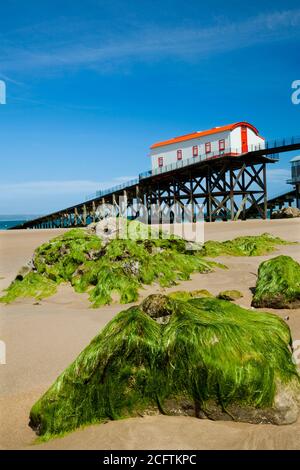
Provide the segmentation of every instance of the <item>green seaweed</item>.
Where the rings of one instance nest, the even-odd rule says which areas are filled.
[[[30,425],[44,440],[73,430],[84,425],[157,412],[170,413],[169,400],[184,400],[195,405],[194,416],[201,410],[205,412],[207,403],[214,399],[225,410],[228,405],[237,405],[264,408],[272,406],[278,382],[288,384],[299,380],[289,347],[291,343],[290,329],[285,322],[275,315],[247,310],[229,302],[213,298],[193,299],[186,302],[170,299],[166,301],[162,298],[165,308],[169,308],[170,318],[168,325],[160,325],[141,309],[149,308],[149,302],[144,302],[138,307],[132,307],[118,314],[60,376],[51,387],[34,405],[30,414]]]
[[[188,250],[184,240],[173,236],[164,239],[161,232],[157,233],[163,238],[150,239],[144,239],[148,228],[137,222],[127,222],[128,228],[133,227],[136,234],[136,239],[114,239],[104,246],[99,238],[81,229],[73,229],[60,236],[53,239],[37,248],[34,254],[33,261],[35,269],[34,274],[40,275],[33,278],[37,290],[40,291],[39,298],[43,298],[43,291],[48,297],[47,280],[52,281],[57,285],[64,282],[70,283],[77,293],[88,292],[93,308],[110,303],[118,298],[121,303],[135,302],[138,298],[139,290],[143,285],[148,285],[155,282],[164,287],[175,285],[180,281],[190,279],[191,274],[197,272],[203,273],[210,272],[216,267],[226,268],[226,266],[204,258],[204,256],[218,256],[222,254],[245,256],[252,256],[272,251],[276,245],[288,243],[267,234],[257,237],[241,237],[231,241],[223,242],[207,242],[202,249],[195,251]],[[2,301],[9,303],[19,297],[18,292],[23,295],[35,297],[35,291],[32,287],[31,272],[18,284],[12,283]],[[51,281],[48,286],[54,288]]]
[[[31,297],[40,300],[44,298],[49,297],[55,294],[57,290],[57,285],[50,279],[37,273],[30,272],[23,280],[16,279],[9,287],[10,288],[5,289],[6,294],[0,298],[0,302],[6,303],[10,303],[18,298]]]
[[[255,307],[286,308],[295,308],[300,307],[300,264],[298,263],[290,257],[281,255],[266,261],[260,264],[258,272],[258,277],[255,289],[255,293],[251,304]]]
[[[183,291],[175,291],[168,294],[168,296],[172,299],[178,300],[187,301],[193,298],[214,297],[208,290],[202,289],[203,290]]]
[[[203,256],[213,257],[222,256],[258,256],[265,255],[275,250],[277,245],[287,245],[292,243],[273,236],[267,233],[265,233],[259,236],[245,236],[222,242],[214,241],[207,241],[204,245],[201,252]]]
[[[138,298],[139,289],[144,285],[156,282],[165,287],[176,285],[179,280],[189,280],[192,273],[197,272],[203,273],[210,272],[216,267],[225,268],[225,266],[211,261],[205,260],[199,252],[194,252],[186,249],[185,241],[174,237],[167,239],[135,239],[112,239],[105,248],[98,237],[80,229],[74,229],[40,246],[34,253],[33,262],[38,276],[36,280],[40,280],[43,286],[47,280],[54,281],[57,285],[63,282],[69,282],[77,293],[87,292],[94,308],[113,302],[114,295],[118,297],[121,303],[135,302]],[[12,284],[1,301],[8,302],[13,301],[18,295]],[[29,285],[26,275],[21,283],[24,293]],[[9,295],[11,288],[16,294]],[[32,291],[28,290],[27,295],[30,296]]]

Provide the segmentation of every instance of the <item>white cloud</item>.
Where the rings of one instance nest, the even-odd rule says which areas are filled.
[[[256,16],[240,22],[232,22],[227,20],[206,28],[200,27],[194,24],[187,27],[164,28],[153,25],[145,25],[141,28],[135,25],[124,30],[117,28],[117,32],[108,29],[100,34],[91,36],[89,25],[84,26],[80,23],[80,34],[75,35],[76,39],[68,37],[67,41],[61,37],[57,39],[56,43],[46,35],[37,35],[35,30],[32,26],[33,42],[26,43],[26,37],[32,37],[28,32],[19,31],[18,35],[22,38],[22,33],[25,37],[26,48],[16,48],[11,46],[12,42],[2,37],[0,68],[4,71],[23,71],[55,69],[70,67],[97,67],[101,65],[105,71],[107,67],[115,66],[132,61],[151,61],[171,57],[183,60],[197,60],[210,55],[274,41],[282,40],[292,37],[300,37],[300,9],[295,9],[265,14]],[[104,31],[97,27],[94,21],[92,31]]]

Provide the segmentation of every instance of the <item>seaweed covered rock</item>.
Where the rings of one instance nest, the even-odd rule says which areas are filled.
[[[297,419],[299,408],[299,377],[290,351],[291,339],[289,327],[278,316],[246,310],[229,302],[213,298],[193,299],[186,301],[167,299],[163,295],[160,303],[156,297],[155,304],[169,314],[170,319],[167,325],[161,325],[154,319],[155,315],[149,305],[154,305],[153,298],[118,314],[63,373],[33,407],[30,414],[30,426],[40,435],[46,439],[77,428],[82,425],[127,417],[158,413],[193,416],[201,418],[222,419],[260,423],[289,424]]]
[[[141,238],[104,240],[82,229],[73,229],[61,236],[57,237],[42,245],[34,252],[32,271],[21,276],[18,284],[14,283],[9,287],[0,301],[9,302],[20,296],[29,296],[43,298],[43,291],[48,295],[51,289],[63,282],[69,282],[77,292],[88,292],[90,300],[94,307],[111,303],[114,295],[117,295],[121,303],[129,303],[137,301],[139,289],[142,285],[158,282],[162,287],[176,285],[179,280],[188,280],[193,272],[198,272],[202,273],[211,272],[215,266],[224,267],[224,265],[205,260],[200,252],[187,250],[185,241],[171,236],[169,239],[160,238],[154,239]],[[144,237],[146,228],[141,224],[133,221],[128,224],[128,229],[135,232],[136,237]],[[46,285],[50,288],[45,290]]]
[[[208,290],[204,289],[198,289],[200,290],[186,291],[175,291],[169,294],[169,297],[176,300],[181,300],[185,301],[189,300],[193,298],[214,297]]]
[[[243,297],[243,295],[240,291],[236,290],[226,290],[224,291],[223,291],[218,294],[218,298],[223,300],[234,301],[239,299]]]
[[[277,245],[282,245],[291,244],[291,243],[267,233],[257,236],[248,236],[238,237],[232,240],[228,240],[223,242],[213,241],[207,241],[202,248],[202,255],[211,257],[222,256],[259,256],[267,254],[275,250]]]
[[[36,300],[40,300],[51,296],[55,294],[57,290],[57,286],[54,281],[35,272],[29,272],[24,278],[18,275],[7,290],[5,297],[0,298],[0,302],[10,303],[14,301],[18,298],[33,298]]]
[[[287,308],[300,308],[300,266],[292,257],[282,255],[266,261],[260,264],[258,272],[258,277],[255,289],[255,293],[252,302],[252,307]]]

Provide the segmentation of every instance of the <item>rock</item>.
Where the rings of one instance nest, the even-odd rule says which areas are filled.
[[[96,232],[97,223],[95,222],[93,222],[88,225],[87,225],[86,229],[87,233],[91,234],[95,234]]]
[[[33,258],[26,263],[26,265],[22,266],[18,272],[18,273],[15,279],[18,280],[23,280],[26,275],[35,270],[34,262]]]
[[[164,317],[170,317],[174,309],[174,303],[168,296],[159,294],[153,294],[144,299],[140,306],[141,310],[154,319],[160,319]],[[159,322],[162,323],[161,319]]]
[[[110,419],[119,419],[158,413],[191,416],[216,420],[230,420],[254,423],[290,424],[296,421],[299,413],[300,378],[290,349],[291,337],[289,326],[276,315],[242,308],[230,302],[213,298],[194,298],[187,301],[177,301],[163,295],[151,295],[138,305],[121,312],[99,333],[32,408],[30,415],[30,426],[39,434],[49,438],[88,424],[103,423]],[[153,320],[169,317],[169,322],[164,326]]]
[[[130,275],[137,276],[139,273],[139,269],[140,263],[137,261],[127,261],[123,263],[123,268],[126,273]]]
[[[285,207],[277,211],[272,213],[272,219],[291,218],[293,218],[300,217],[300,209],[297,209],[299,208],[288,206],[290,207]]]
[[[234,301],[239,299],[243,297],[243,295],[240,291],[236,290],[226,290],[221,292],[220,292],[217,297],[218,298],[223,300]]]
[[[260,263],[254,297],[252,301],[252,306],[258,308],[258,307],[262,308],[266,307],[278,309],[291,308],[300,308],[300,264],[290,257],[282,255]]]
[[[253,424],[265,424],[286,425],[294,423],[297,421],[299,414],[299,408],[300,404],[299,397],[299,386],[295,380],[288,387],[281,382],[277,383],[273,405],[265,408],[258,408],[246,405],[234,404],[229,404],[224,408],[216,401],[211,399],[205,403],[205,410],[201,410],[199,406],[194,402],[185,398],[178,398],[164,401],[164,412],[171,415],[184,416],[189,416],[201,418],[207,418],[214,421],[220,420],[225,421],[247,422]]]
[[[284,319],[286,321],[290,320],[289,319],[289,316],[285,316]]]
[[[118,238],[120,230],[118,222],[118,219],[114,218],[105,218],[96,224],[95,228],[95,232],[98,237],[102,240],[103,244],[103,246],[106,246],[111,240],[116,239]]]

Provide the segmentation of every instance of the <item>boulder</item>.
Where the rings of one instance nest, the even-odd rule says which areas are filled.
[[[173,300],[166,296],[155,295],[144,300],[140,306],[132,307],[120,313],[100,332],[33,407],[30,413],[30,426],[45,439],[62,434],[84,425],[129,417],[160,413],[172,415],[182,415],[219,420],[230,420],[257,423],[288,424],[296,421],[299,413],[300,380],[290,349],[291,337],[288,325],[276,315],[244,309],[230,302],[214,298],[194,298],[187,301]],[[170,318],[167,324],[161,325],[155,320],[166,316]]]
[[[293,218],[300,217],[300,209],[297,209],[299,208],[288,206],[290,207],[285,207],[279,210],[272,213],[272,219],[291,218]]]
[[[290,257],[282,255],[265,261],[259,265],[258,276],[254,296],[252,302],[252,307],[266,307],[278,309],[289,308],[300,308],[300,264]]]

